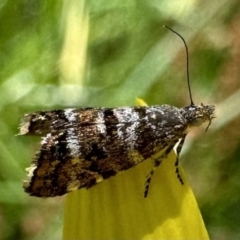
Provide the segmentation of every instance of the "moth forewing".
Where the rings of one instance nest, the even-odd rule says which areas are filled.
[[[29,169],[31,176],[29,180],[25,181],[25,189],[30,195],[39,196],[53,196],[62,195],[76,187],[80,188],[84,187],[88,188],[103,180],[115,175],[120,172],[128,169],[149,158],[155,159],[158,152],[170,145],[173,147],[178,140],[184,136],[188,124],[181,114],[180,109],[167,105],[162,106],[140,107],[115,108],[85,109],[72,109],[72,115],[67,114],[63,114],[64,110],[46,112],[45,114],[53,119],[50,125],[50,132],[43,139],[41,143],[41,148]],[[38,113],[31,114],[34,121],[28,116],[29,121],[21,126],[25,129],[29,125],[29,132],[36,127],[33,125],[36,123],[40,126],[47,126],[39,124],[41,120],[45,121],[44,112],[40,112],[40,119],[37,118]],[[61,115],[61,120],[54,120],[60,117]]]

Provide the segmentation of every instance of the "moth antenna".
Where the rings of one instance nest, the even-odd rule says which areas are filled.
[[[189,70],[189,57],[188,48],[186,43],[184,39],[180,34],[169,27],[165,25],[163,27],[167,28],[168,29],[177,35],[181,38],[185,46],[186,54],[186,59],[187,75],[187,80],[189,93],[191,105],[194,105],[193,101],[192,96],[190,85]]]

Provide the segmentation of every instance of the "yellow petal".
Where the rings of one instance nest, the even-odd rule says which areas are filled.
[[[136,98],[136,100],[135,105],[138,106],[147,106],[147,104],[144,100],[140,98]]]
[[[151,161],[146,161],[131,169],[125,172],[121,172],[116,176],[104,181],[88,190],[84,189],[70,193],[66,198],[63,240],[72,239],[209,239],[200,213],[196,202],[194,196],[182,171],[180,171],[185,184],[182,186],[176,176],[174,164],[176,155],[172,151],[168,158],[164,160],[153,176],[148,197],[144,199],[143,195],[145,178],[152,167]]]

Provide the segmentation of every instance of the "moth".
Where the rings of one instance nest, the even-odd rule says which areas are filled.
[[[186,49],[187,59],[187,80],[191,102],[189,106],[181,108],[168,105],[164,105],[112,108],[70,108],[61,110],[57,110],[36,112],[24,115],[20,127],[20,135],[38,135],[42,136],[41,147],[32,162],[30,167],[26,169],[28,173],[28,179],[24,181],[23,187],[29,195],[39,197],[49,197],[60,196],[77,189],[84,188],[90,188],[96,184],[136,165],[150,158],[154,159],[154,165],[148,176],[145,184],[144,197],[147,197],[150,183],[154,171],[167,156],[177,143],[176,154],[176,175],[181,184],[184,184],[178,170],[179,156],[186,136],[191,127],[195,127],[207,122],[209,127],[214,116],[215,109],[214,105],[196,105],[193,103],[190,86],[188,68],[188,51],[186,43],[182,36],[170,28],[166,26],[164,26],[179,36],[183,41]],[[158,151],[163,151],[162,155],[154,158],[154,156]]]

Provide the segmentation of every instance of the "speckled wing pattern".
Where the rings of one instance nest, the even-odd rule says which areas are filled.
[[[101,181],[117,174],[118,172],[126,170],[149,158],[157,152],[169,146],[172,148],[178,140],[185,137],[189,124],[188,120],[183,115],[184,110],[167,105],[160,106],[140,107],[106,108],[75,108],[42,112],[37,112],[25,115],[20,126],[20,135],[45,135],[42,140],[40,149],[28,170],[28,180],[24,180],[24,189],[30,195],[40,197],[47,197],[60,196],[77,189],[82,188],[89,188]]]

